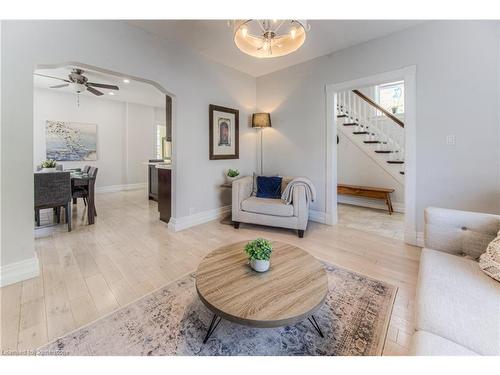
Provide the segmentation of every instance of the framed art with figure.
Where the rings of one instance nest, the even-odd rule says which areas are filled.
[[[239,159],[239,110],[224,107],[210,104],[209,107],[209,160],[228,159]]]

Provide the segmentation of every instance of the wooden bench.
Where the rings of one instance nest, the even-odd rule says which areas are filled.
[[[394,189],[381,188],[362,186],[338,184],[337,191],[338,194],[348,195],[362,197],[377,199],[382,199],[386,202],[388,209],[389,214],[393,214],[393,209],[391,200],[390,193],[394,192]]]

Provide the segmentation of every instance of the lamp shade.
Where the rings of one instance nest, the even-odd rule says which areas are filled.
[[[252,127],[255,128],[260,128],[271,127],[271,120],[270,113],[254,113],[252,116]]]

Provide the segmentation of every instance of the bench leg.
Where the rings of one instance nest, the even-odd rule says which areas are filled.
[[[389,214],[392,214],[393,213],[393,209],[391,200],[390,195],[388,192],[386,195],[386,201],[388,208]]]

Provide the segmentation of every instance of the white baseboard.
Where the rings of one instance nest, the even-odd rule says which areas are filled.
[[[39,261],[36,252],[33,257],[22,261],[4,265],[0,266],[0,287],[8,285],[22,281],[35,277],[39,275]]]
[[[338,195],[337,202],[341,203],[377,209],[387,210],[387,206],[384,202],[365,198],[342,195]],[[404,203],[396,202],[392,202],[393,208],[395,212],[404,213],[405,211]]]
[[[130,190],[143,189],[147,187],[147,183],[135,183],[133,184],[113,185],[98,187],[95,190],[96,192],[101,193],[114,192]]]
[[[420,247],[424,247],[424,233],[420,232],[406,231],[404,235],[404,239],[406,243],[416,246]]]
[[[214,209],[201,212],[195,214],[177,218],[172,217],[167,225],[169,229],[175,232],[179,231],[201,224],[220,218],[228,214],[231,210],[231,206],[229,205]]]
[[[327,215],[325,212],[321,211],[313,210],[309,210],[309,220],[312,221],[324,224],[327,224]]]

